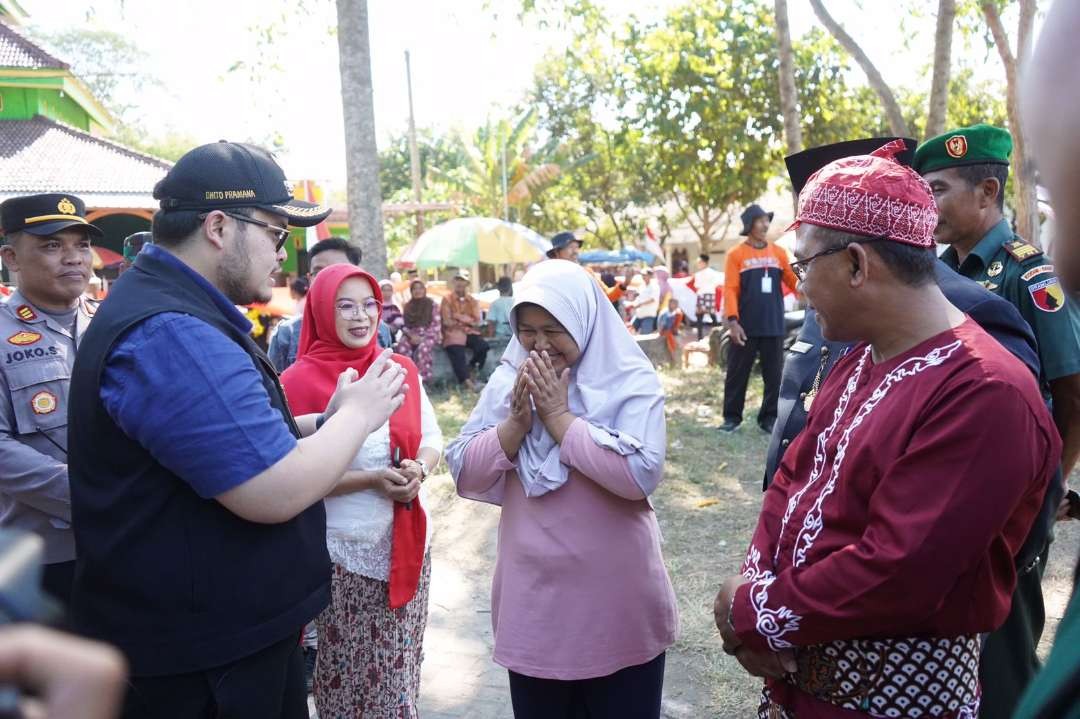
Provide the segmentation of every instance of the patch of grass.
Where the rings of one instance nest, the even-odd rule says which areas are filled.
[[[761,681],[746,675],[737,662],[723,654],[713,616],[713,601],[723,579],[738,571],[757,520],[768,438],[753,421],[761,399],[761,381],[755,377],[748,391],[744,424],[734,434],[720,432],[724,372],[713,368],[687,370],[665,369],[660,374],[667,394],[668,450],[664,481],[653,498],[664,537],[664,553],[679,604],[682,631],[674,651],[688,658],[693,680],[707,688],[702,699],[713,717],[755,716]]]

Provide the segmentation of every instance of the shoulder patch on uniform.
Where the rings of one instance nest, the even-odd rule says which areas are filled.
[[[1017,240],[1003,244],[1004,248],[1009,255],[1021,262],[1041,256],[1043,252],[1035,246],[1021,240]]]
[[[11,344],[19,346],[25,346],[33,344],[40,340],[42,336],[41,334],[33,331],[25,330],[13,334],[6,340]]]
[[[1041,274],[1052,273],[1056,270],[1053,265],[1045,264],[1031,268],[1021,275],[1021,280],[1028,281]]]
[[[29,305],[23,304],[16,308],[16,315],[21,319],[25,321],[32,321],[37,319],[39,317]]]
[[[41,391],[32,396],[31,405],[34,413],[40,415],[49,414],[57,410],[58,403],[56,395],[48,391]]]
[[[1057,312],[1065,305],[1065,294],[1057,277],[1053,277],[1028,285],[1028,290],[1035,305],[1044,312]]]

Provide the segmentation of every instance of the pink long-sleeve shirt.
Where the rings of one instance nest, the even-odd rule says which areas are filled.
[[[646,497],[634,479],[626,457],[595,444],[584,420],[576,419],[560,444],[560,461],[571,469],[568,481],[560,489],[528,499],[518,479],[514,463],[504,454],[494,427],[475,436],[466,449],[456,486],[462,497],[502,503],[497,559],[492,590],[492,617],[495,636],[494,662],[522,675],[547,679],[572,680],[600,677],[652,660],[674,643],[678,623],[675,596],[662,559],[658,521]]]

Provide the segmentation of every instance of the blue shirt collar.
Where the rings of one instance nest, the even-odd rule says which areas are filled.
[[[191,268],[173,254],[155,244],[148,244],[141,250],[154,258],[166,263],[183,272],[203,289],[230,323],[245,333],[249,333],[252,328],[252,324],[242,312],[222,293],[203,276]]]

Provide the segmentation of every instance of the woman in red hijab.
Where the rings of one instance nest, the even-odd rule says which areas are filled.
[[[403,404],[384,425],[367,438],[335,493],[326,499],[327,545],[333,564],[332,603],[317,619],[319,648],[314,680],[315,703],[320,717],[362,716],[368,719],[411,719],[417,716],[423,636],[427,618],[430,565],[426,550],[429,537],[421,483],[441,458],[442,435],[414,363],[397,354],[392,358],[406,369],[408,390]],[[281,377],[293,413],[321,412],[333,393],[341,371],[353,367],[362,377],[380,352],[376,339],[383,303],[376,278],[352,265],[338,264],[320,271],[307,296],[297,360]]]

